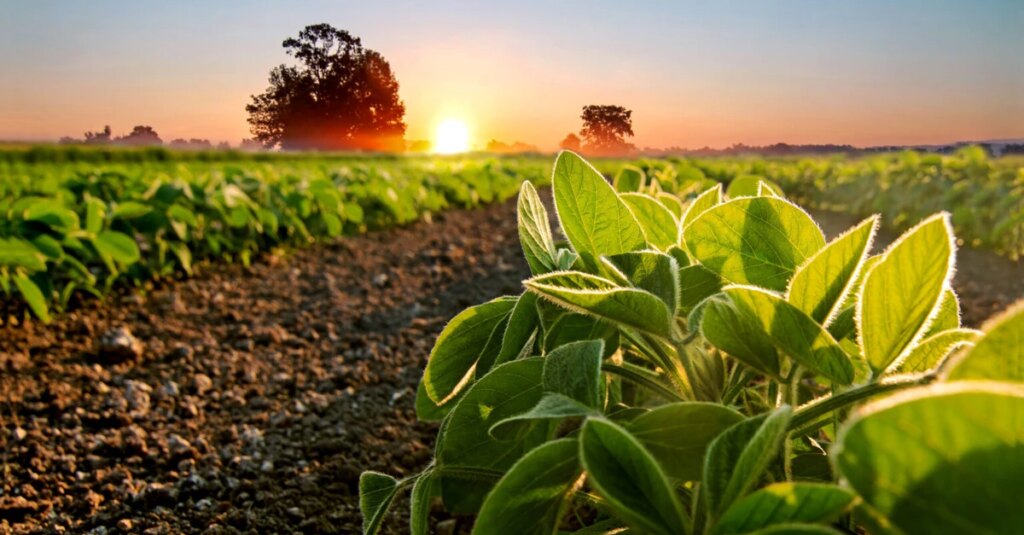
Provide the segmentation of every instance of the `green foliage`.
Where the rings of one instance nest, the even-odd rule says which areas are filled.
[[[14,314],[27,306],[37,318],[47,319],[50,308],[62,309],[72,302],[105,294],[118,285],[144,285],[150,280],[192,274],[202,263],[214,261],[250,262],[258,253],[406,223],[452,207],[472,207],[512,197],[526,178],[546,183],[549,165],[525,160],[447,160],[229,153],[175,153],[159,150],[130,151],[69,148],[45,156],[35,151],[0,150],[0,284]],[[539,273],[558,267],[543,205],[526,203],[530,195],[524,195],[527,228],[539,238]]]
[[[415,497],[420,480],[436,481],[448,511],[478,514],[473,533],[557,533],[571,523],[595,533],[627,526],[636,532],[726,534],[878,532],[931,533],[1011,533],[1024,528],[1014,491],[1024,477],[1024,392],[1020,390],[1024,307],[1019,304],[987,325],[984,333],[960,327],[957,295],[949,288],[955,243],[945,214],[934,216],[915,226],[880,256],[868,256],[878,219],[871,217],[827,244],[814,220],[759,178],[753,193],[734,188],[734,199],[722,203],[720,186],[710,188],[698,177],[682,187],[680,176],[656,167],[643,167],[644,181],[632,170],[620,173],[615,189],[578,156],[563,152],[556,164],[554,193],[560,226],[572,248],[555,251],[546,234],[546,216],[532,187],[523,186],[520,201],[520,237],[534,276],[524,281],[528,293],[472,307],[455,318],[437,339],[416,404],[421,417],[442,418],[435,463],[414,485],[413,526],[423,526],[422,498]],[[665,190],[679,192],[679,216],[668,207],[660,217],[646,217],[636,206],[653,207]],[[502,355],[493,369],[477,365],[476,380],[468,370],[492,352]],[[432,388],[454,400],[438,408],[427,395]],[[597,513],[562,519],[564,511],[589,507]],[[584,260],[552,267],[562,253]],[[660,236],[676,233],[677,241],[665,248]]]

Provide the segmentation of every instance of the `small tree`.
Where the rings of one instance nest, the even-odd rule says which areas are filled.
[[[162,144],[162,141],[157,132],[151,126],[140,125],[134,127],[130,133],[115,140],[118,144],[135,146],[156,145]]]
[[[580,134],[585,141],[584,151],[589,153],[603,155],[628,153],[633,151],[634,146],[625,141],[626,136],[632,137],[634,134],[632,128],[631,111],[621,106],[609,105],[590,105],[584,106],[581,118],[584,124]]]
[[[112,140],[112,131],[110,126],[106,125],[102,131],[98,132],[85,132],[84,135],[86,144],[109,144]]]
[[[577,135],[573,133],[569,133],[560,143],[560,148],[566,150],[570,150],[576,152],[581,152],[581,140]]]

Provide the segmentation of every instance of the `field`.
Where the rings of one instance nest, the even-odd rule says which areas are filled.
[[[972,147],[950,156],[903,153],[862,157],[594,160],[642,226],[638,243],[607,246],[597,221],[608,221],[620,238],[630,233],[605,192],[573,219],[571,199],[590,199],[582,167],[558,176],[582,183],[576,196],[551,198],[552,156],[376,157],[35,148],[0,150],[0,282],[6,298],[0,313],[0,356],[3,360],[4,492],[0,497],[0,526],[15,533],[64,529],[79,532],[357,532],[378,511],[384,532],[406,533],[419,516],[441,530],[468,532],[473,520],[427,501],[410,519],[408,495],[390,492],[441,476],[444,464],[465,467],[479,461],[446,444],[475,437],[438,436],[438,421],[472,386],[486,380],[507,389],[499,376],[514,367],[522,374],[541,374],[534,350],[551,355],[574,340],[603,339],[601,348],[621,347],[601,372],[601,392],[575,390],[574,412],[581,441],[617,445],[585,452],[586,472],[603,500],[564,499],[580,471],[572,469],[544,504],[572,502],[567,528],[603,521],[656,531],[727,524],[730,501],[765,495],[750,492],[762,471],[779,485],[823,467],[808,441],[787,441],[778,466],[766,459],[750,483],[722,482],[708,515],[686,485],[666,492],[660,467],[630,475],[659,510],[645,511],[615,501],[632,491],[614,486],[629,478],[611,472],[629,419],[614,411],[680,410],[680,403],[720,401],[759,422],[848,385],[877,385],[922,339],[904,340],[896,353],[861,348],[853,332],[884,328],[854,319],[851,290],[864,264],[891,258],[881,254],[905,232],[945,228],[931,214],[946,210],[958,245],[955,267],[931,275],[922,260],[950,245],[934,239],[902,260],[905,287],[934,295],[925,311],[906,312],[908,328],[921,335],[968,332],[1024,296],[1024,160],[990,158]],[[767,338],[750,335],[786,366],[761,362],[729,337],[757,322],[758,314],[729,316],[758,286],[783,292],[805,260],[873,214],[881,213],[881,229],[866,231],[859,255],[822,316],[813,305],[805,311],[818,348],[848,356],[851,368],[837,371],[766,326]],[[734,208],[736,201],[791,207],[779,194],[810,210],[810,224],[781,217],[782,237],[761,228],[760,241],[794,242],[783,280],[770,269],[711,250],[723,246],[715,229],[748,216],[740,212],[699,233],[693,206],[707,202],[706,211]],[[460,310],[502,308],[472,344],[474,361],[445,370],[440,333],[457,338]],[[533,320],[545,343],[528,334],[509,356],[498,330],[511,340],[515,304],[494,299],[518,294],[574,312]],[[672,300],[671,324],[657,332],[658,318],[641,318],[583,299],[584,289],[615,293],[620,284],[653,301],[624,309],[649,312]],[[800,433],[824,443],[837,442],[838,419],[796,410]],[[644,286],[667,265],[680,277],[711,271],[712,289]],[[629,455],[668,469],[673,481],[693,481],[693,467],[674,464],[652,443]],[[441,491],[446,505],[489,492],[495,481]],[[848,518],[856,501],[845,489],[827,518]],[[922,385],[951,349],[950,345],[920,369]],[[540,196],[511,201],[525,180],[540,188]],[[890,502],[856,485],[857,504]],[[999,409],[999,396],[983,389],[968,393]],[[571,439],[535,441],[554,455]],[[703,343],[680,335],[704,320]],[[815,235],[818,242],[807,253],[792,235]],[[680,370],[686,348],[704,368]],[[556,322],[586,320],[586,337]],[[743,258],[757,257],[758,243],[737,244]],[[475,503],[483,522],[499,521],[486,504]],[[487,457],[507,451],[493,441],[481,446]],[[360,505],[359,496],[375,492],[388,499]],[[866,447],[852,432],[845,453]],[[861,305],[899,316],[879,300]],[[510,466],[480,466],[480,473],[510,471]],[[942,305],[948,284],[960,300]],[[968,376],[1005,380],[960,366]],[[534,431],[508,427],[526,442]],[[509,497],[529,491],[498,485]],[[868,478],[845,465],[845,478]],[[126,344],[115,335],[124,327],[132,333]],[[524,233],[524,202],[533,226]],[[488,367],[476,361],[492,351]],[[900,293],[888,285],[878,295]]]

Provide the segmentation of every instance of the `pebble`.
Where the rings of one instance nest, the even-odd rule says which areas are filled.
[[[129,532],[133,526],[133,522],[129,519],[125,518],[117,521],[117,528],[124,532]]]
[[[194,376],[192,382],[192,389],[200,396],[204,394],[213,387],[213,382],[209,376],[205,374],[199,373]]]
[[[150,394],[153,390],[147,383],[131,380],[125,381],[125,397],[128,403],[129,408],[132,413],[138,415],[143,415],[149,412],[150,406]]]
[[[129,328],[122,326],[105,331],[99,338],[96,345],[96,356],[105,363],[117,363],[136,360],[142,356],[144,349],[143,344],[135,338]]]
[[[381,273],[373,277],[372,281],[375,286],[381,287],[385,286],[388,282],[389,278],[386,273]]]
[[[172,455],[179,456],[189,455],[193,453],[191,443],[179,435],[172,433],[168,440],[168,448]]]
[[[13,437],[16,441],[20,441],[24,440],[27,436],[27,431],[20,427],[16,427],[13,431]]]

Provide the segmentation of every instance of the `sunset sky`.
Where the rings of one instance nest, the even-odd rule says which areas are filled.
[[[111,125],[117,135],[140,123],[153,126],[164,139],[197,137],[234,143],[249,135],[244,108],[250,95],[264,90],[271,67],[288,61],[280,42],[308,24],[325,22],[352,32],[392,62],[407,109],[408,139],[427,139],[440,121],[453,118],[468,124],[472,142],[481,147],[487,140],[520,141],[551,149],[569,132],[580,130],[579,109],[586,104],[619,104],[633,109],[637,146],[723,147],[733,143],[762,144],[783,141],[792,143],[909,144],[1024,137],[1024,3],[1020,1],[861,1],[589,2],[535,1],[499,2],[189,1],[3,1],[0,23],[0,140],[51,140]]]

